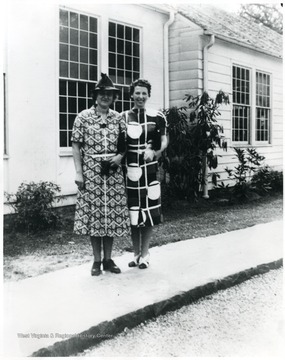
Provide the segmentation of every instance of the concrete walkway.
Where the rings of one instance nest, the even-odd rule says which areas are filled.
[[[213,236],[183,241],[151,249],[151,263],[149,269],[128,268],[127,264],[131,259],[131,253],[114,259],[123,272],[119,274],[104,273],[98,277],[90,277],[91,263],[55,271],[44,275],[15,282],[4,283],[4,357],[17,356],[69,356],[117,333],[125,328],[135,326],[145,319],[165,313],[166,311],[190,302],[217,290],[236,284],[262,271],[267,271],[268,267],[281,266],[283,254],[283,226],[281,220],[240,230]]]

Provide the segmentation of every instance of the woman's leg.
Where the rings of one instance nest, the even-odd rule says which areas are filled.
[[[141,250],[141,240],[140,236],[141,232],[140,233],[140,228],[133,226],[131,226],[131,237],[134,251],[134,255],[137,256],[140,254]]]
[[[107,260],[111,259],[112,250],[113,244],[113,237],[111,237],[105,236],[103,239],[103,245],[104,259]]]
[[[101,237],[90,237],[92,247],[93,251],[94,258],[94,262],[91,269],[91,275],[93,276],[97,276],[101,274],[101,245],[102,241]]]
[[[148,254],[149,252],[149,246],[152,233],[153,229],[152,227],[145,227],[141,228],[142,243],[141,248],[141,255],[144,259]]]
[[[95,262],[101,262],[101,246],[102,238],[100,237],[95,237],[94,236],[90,237],[90,238],[93,251],[94,259]]]
[[[106,236],[104,237],[103,238],[103,249],[104,255],[103,264],[103,268],[105,271],[109,271],[113,273],[120,273],[121,271],[111,258],[113,243],[113,237],[110,237]]]

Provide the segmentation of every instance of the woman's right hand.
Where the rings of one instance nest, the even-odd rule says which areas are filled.
[[[76,175],[75,182],[78,187],[79,191],[80,190],[84,189],[84,181],[82,173],[77,173]]]

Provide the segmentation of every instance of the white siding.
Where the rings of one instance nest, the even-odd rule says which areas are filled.
[[[241,65],[247,66],[252,69],[271,73],[272,85],[272,140],[271,144],[263,146],[253,143],[252,146],[262,155],[266,157],[265,164],[269,165],[278,170],[282,169],[283,161],[282,154],[283,156],[283,98],[282,61],[276,58],[236,45],[216,39],[214,44],[208,51],[208,91],[211,96],[215,97],[218,91],[222,90],[230,95],[230,102],[232,99],[232,64],[235,63]],[[209,36],[202,36],[203,31],[186,19],[178,15],[174,24],[171,28],[170,39],[170,106],[177,106],[185,105],[182,100],[185,93],[184,89],[188,86],[188,92],[194,95],[198,94],[203,88],[203,48],[209,41]],[[229,147],[227,152],[219,150],[216,152],[223,157],[219,157],[219,166],[216,170],[221,176],[220,182],[226,180],[227,176],[224,169],[227,165],[230,169],[237,163],[231,143],[232,115],[232,104],[220,108],[221,115],[218,122],[224,127],[224,134]]]
[[[4,190],[14,193],[22,181],[53,181],[61,186],[63,194],[70,195],[73,203],[76,190],[74,182],[74,166],[70,148],[64,151],[60,151],[58,138],[59,134],[58,90],[59,68],[58,49],[59,33],[58,29],[59,17],[59,7],[52,2],[39,2],[32,2],[32,7],[23,2],[11,3],[7,8],[7,65],[5,71],[7,75],[7,97],[8,147],[8,157],[5,161],[5,175]],[[66,7],[89,15],[99,17],[100,58],[99,71],[108,72],[108,20],[115,21],[132,26],[140,27],[142,36],[141,47],[141,75],[149,80],[152,85],[152,95],[149,101],[149,106],[155,108],[162,108],[164,96],[163,73],[163,25],[168,19],[168,15],[153,11],[138,5],[116,4],[83,4],[78,3]]]

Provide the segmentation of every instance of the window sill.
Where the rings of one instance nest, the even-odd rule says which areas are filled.
[[[59,156],[62,157],[69,157],[73,156],[72,151],[72,149],[70,148],[65,148],[67,149],[61,148],[59,152]]]
[[[3,160],[8,160],[9,158],[9,156],[4,154],[3,156]]]
[[[234,147],[238,148],[254,148],[267,147],[271,147],[274,145],[267,143],[259,143],[257,144],[233,144],[229,147],[234,148]]]

